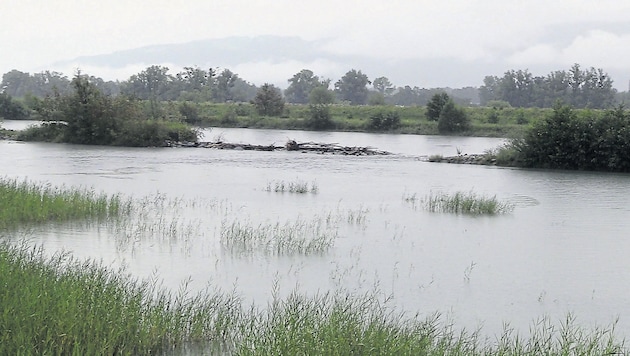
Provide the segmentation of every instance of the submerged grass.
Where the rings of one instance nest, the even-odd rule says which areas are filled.
[[[75,188],[55,187],[48,184],[42,184],[14,179],[0,178],[0,229],[14,228],[24,224],[68,221],[73,220],[104,219],[129,213],[130,201],[125,201],[118,195],[109,196],[103,193],[97,193],[92,190]]]
[[[424,208],[431,212],[437,212],[461,214],[482,215],[491,215],[507,213],[513,211],[515,205],[505,202],[501,202],[494,196],[491,197],[481,196],[471,192],[466,193],[462,192],[456,192],[455,194],[437,193],[431,193],[425,197],[422,201]],[[417,198],[414,195],[404,199],[408,202],[415,203]]]
[[[223,221],[220,231],[220,242],[229,251],[238,255],[252,255],[258,253],[273,255],[302,254],[306,255],[326,252],[333,245],[338,233],[336,229],[326,224],[323,219],[317,218],[310,222],[298,217],[295,221],[289,221],[283,224],[277,223],[268,223],[256,225],[248,222],[243,223],[236,220],[231,222]]]
[[[319,190],[316,182],[310,183],[299,180],[292,182],[278,181],[268,182],[265,191],[270,192],[283,193],[287,192],[289,193],[304,194],[308,193],[317,194]]]

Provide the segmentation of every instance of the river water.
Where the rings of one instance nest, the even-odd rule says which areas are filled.
[[[630,335],[630,238],[630,175],[521,169],[428,163],[421,158],[434,154],[480,153],[503,144],[501,139],[481,138],[237,129],[205,129],[205,140],[283,145],[288,139],[340,144],[346,146],[371,146],[394,155],[361,157],[291,152],[260,152],[190,148],[122,148],[0,141],[0,176],[75,187],[79,186],[147,201],[147,210],[162,209],[150,222],[162,226],[152,229],[139,222],[116,230],[92,226],[61,226],[36,228],[9,238],[26,238],[52,252],[63,249],[80,258],[94,258],[111,267],[125,266],[132,275],[162,279],[165,287],[177,290],[185,281],[192,292],[209,286],[239,293],[246,300],[265,306],[276,283],[282,295],[296,289],[306,293],[340,290],[359,294],[378,290],[399,310],[428,316],[437,311],[457,326],[472,330],[479,328],[489,337],[499,334],[506,323],[524,334],[541,316],[561,321],[571,312],[585,327],[608,326],[618,318],[617,333],[622,336]],[[231,251],[220,243],[221,227],[236,222],[244,226],[305,225],[324,220],[333,221],[334,246],[321,253],[268,254]],[[478,217],[426,212],[419,200],[435,193],[472,192],[512,203],[515,211],[504,215]],[[297,194],[269,191],[277,182],[306,182],[317,187],[317,193]],[[3,122],[4,128],[22,128],[25,123]]]

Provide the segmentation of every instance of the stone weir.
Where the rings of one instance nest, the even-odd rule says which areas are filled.
[[[373,155],[389,155],[392,153],[385,151],[377,150],[371,147],[343,146],[334,143],[330,144],[326,143],[304,142],[300,143],[290,139],[284,146],[276,146],[275,144],[267,145],[257,145],[237,143],[229,143],[220,141],[212,142],[174,142],[170,141],[166,143],[166,147],[189,147],[217,149],[263,151],[275,151],[277,150],[303,152],[311,152],[323,154],[332,154],[360,156]]]
[[[426,159],[429,162],[446,163],[463,164],[486,165],[496,165],[497,161],[494,155],[488,154],[466,154],[462,155],[444,157],[439,155],[431,156]]]

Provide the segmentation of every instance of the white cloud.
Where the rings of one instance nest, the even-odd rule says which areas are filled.
[[[547,64],[551,66],[559,66],[566,68],[574,63],[578,63],[584,66],[589,66],[607,68],[628,68],[626,58],[630,58],[630,34],[620,35],[600,30],[591,30],[585,34],[577,36],[572,42],[565,47],[554,47],[548,44],[537,44],[515,53],[507,58],[510,63],[521,66]]]

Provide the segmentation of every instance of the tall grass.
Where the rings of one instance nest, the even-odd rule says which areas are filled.
[[[97,193],[92,190],[75,188],[55,187],[48,184],[43,184],[6,178],[0,178],[0,229],[13,228],[23,224],[53,222],[80,219],[104,219],[129,213],[130,201],[124,201],[119,195],[109,196],[103,193]]]
[[[545,317],[535,324],[529,337],[520,336],[507,326],[498,340],[480,337],[480,330],[471,333],[464,330],[458,330],[449,322],[436,313],[424,318],[419,315],[407,316],[391,308],[387,301],[374,292],[361,296],[350,296],[340,293],[328,293],[310,297],[294,291],[285,299],[274,298],[265,312],[250,316],[254,320],[249,322],[253,327],[247,328],[234,354],[239,355],[437,355],[534,355],[623,355],[626,350],[623,342],[615,341],[614,326],[589,331],[579,326],[571,315],[558,326]]]
[[[88,355],[121,354],[154,354],[168,349],[183,342],[201,340],[210,345],[233,339],[231,333],[238,329],[230,323],[239,321],[241,311],[240,300],[233,295],[219,293],[190,296],[184,288],[175,295],[159,287],[157,281],[137,281],[121,271],[111,271],[91,261],[78,261],[66,254],[59,254],[47,258],[41,249],[22,246],[10,246],[6,243],[0,243],[0,355],[29,354],[65,354]]]
[[[514,205],[506,202],[499,201],[495,196],[489,197],[478,195],[472,192],[465,193],[463,192],[456,192],[455,194],[437,193],[431,193],[422,200],[423,205],[425,209],[431,212],[439,212],[460,214],[483,215],[491,215],[509,213],[514,209]],[[416,200],[415,195],[405,198],[406,201],[414,203]]]
[[[0,244],[0,354],[77,354],[84,355],[125,354],[144,355],[183,352],[247,355],[373,355],[622,355],[629,351],[614,335],[614,326],[589,330],[580,326],[571,315],[557,326],[545,317],[533,325],[529,336],[522,336],[509,327],[496,339],[482,338],[479,331],[469,333],[464,330],[456,330],[452,323],[443,321],[437,313],[423,319],[419,314],[408,316],[395,310],[384,296],[377,291],[357,296],[338,291],[310,296],[295,290],[286,298],[277,297],[277,291],[267,308],[247,307],[237,295],[213,290],[191,296],[184,284],[175,294],[162,289],[156,280],[139,281],[126,274],[124,270],[112,271],[90,261],[79,261],[64,253],[46,257],[41,248]]]
[[[255,225],[248,222],[241,222],[237,220],[230,222],[223,220],[220,231],[220,242],[229,251],[238,255],[250,255],[258,253],[274,255],[299,254],[315,254],[325,252],[332,247],[338,234],[335,228],[325,223],[324,219],[316,218],[308,222],[299,216],[296,220],[287,222],[283,224],[277,223],[268,223]]]

